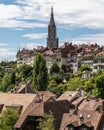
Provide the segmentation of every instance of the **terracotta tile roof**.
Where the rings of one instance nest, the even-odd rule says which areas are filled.
[[[103,113],[101,121],[99,125],[99,130],[103,130],[104,128],[104,113]]]
[[[16,85],[14,88],[9,91],[9,93],[16,93],[14,94],[19,93],[17,94],[22,93],[35,93],[33,89],[32,91],[32,88],[30,86],[30,81],[29,81],[24,84],[20,85]]]
[[[72,102],[73,100],[79,97],[80,97],[79,91],[68,91],[64,92],[61,96],[57,98],[57,102],[59,100],[67,100]]]
[[[42,115],[44,112],[44,103],[42,101],[38,106],[34,105],[32,108],[34,109],[30,111],[32,112],[29,113],[29,115],[34,116],[42,116]],[[29,108],[30,108],[30,107],[29,106]]]
[[[84,97],[80,97],[78,98],[71,103],[78,107],[82,102],[84,99]]]
[[[68,113],[70,108],[72,105],[68,100],[60,100],[58,101],[53,101],[45,102],[44,107],[45,113],[47,113],[51,110],[53,113],[54,117],[55,121],[54,119],[55,130],[59,130],[60,125],[61,123],[62,117],[64,113]]]
[[[36,117],[38,114],[40,115],[40,114],[43,114],[43,110],[42,109],[43,109],[43,107],[41,107],[42,102],[39,102],[39,103],[35,103],[35,101],[32,101],[28,106],[22,115],[19,118],[15,125],[14,125],[14,128],[21,128],[27,117],[32,114],[36,114]],[[36,113],[37,111],[38,110],[38,113]],[[41,108],[40,107],[41,107]],[[38,109],[39,109],[39,110]]]
[[[18,93],[19,93],[24,89],[30,85],[30,81],[29,81],[23,85],[18,89]]]
[[[52,50],[50,50],[50,49],[45,51],[44,50],[43,55],[48,56],[46,55],[51,56],[54,54]]]
[[[56,99],[57,96],[53,93],[49,91],[37,91],[38,96],[39,95],[43,95],[43,101],[46,101],[52,97],[52,98]]]
[[[79,122],[77,121],[73,121],[71,124],[76,127],[79,126]]]
[[[103,106],[103,104],[104,100],[102,100],[100,99],[99,101],[95,99],[96,100],[90,99],[87,100],[86,98],[79,106],[78,108],[84,110],[82,109],[87,110],[97,110],[99,106]]]
[[[87,122],[84,122],[84,124],[90,128],[91,127],[93,127],[93,125],[91,121]]]
[[[103,55],[104,55],[104,50],[102,50],[102,51],[97,54],[100,55],[98,54]]]
[[[4,108],[7,106],[20,105],[24,106],[23,107],[22,110],[22,114],[26,108],[31,101],[35,98],[36,94],[18,94],[4,93],[0,93],[0,104],[4,104]]]
[[[63,116],[61,124],[60,130],[64,130],[67,126],[71,124],[75,126],[80,126],[84,124],[85,125],[89,127],[92,127],[93,125],[94,129],[94,130],[98,130],[99,124],[102,117],[102,114],[95,111],[87,110],[78,110],[77,114],[75,115],[76,114],[70,115],[69,113],[65,113]],[[80,120],[80,114],[83,118],[83,120]]]
[[[49,99],[53,97],[54,99],[56,95],[48,91],[39,91],[38,90],[37,95],[33,101],[29,104],[24,112],[20,117],[16,123],[14,127],[15,128],[21,128],[24,122],[29,115],[34,116],[39,116],[43,114],[44,112],[44,102],[49,100]],[[40,98],[39,99],[39,100],[36,99]],[[41,97],[42,96],[44,97]],[[41,99],[43,100],[40,100]]]

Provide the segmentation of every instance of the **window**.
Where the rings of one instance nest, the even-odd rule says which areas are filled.
[[[68,130],[74,130],[74,127],[70,126],[69,128],[68,126]]]
[[[83,130],[87,130],[87,128],[83,128]]]
[[[82,130],[89,130],[85,127],[84,127],[82,128],[80,129]]]
[[[84,130],[89,130],[86,128],[84,128]]]
[[[57,58],[56,61],[59,62],[62,60],[59,58]]]

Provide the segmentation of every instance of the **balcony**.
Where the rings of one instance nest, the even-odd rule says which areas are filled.
[[[81,61],[82,64],[89,64],[93,63],[93,60],[89,60],[85,61]]]

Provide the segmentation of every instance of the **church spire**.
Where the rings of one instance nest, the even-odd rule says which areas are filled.
[[[48,26],[48,32],[47,43],[47,47],[51,49],[59,48],[58,47],[58,39],[56,35],[56,25],[55,24],[53,11],[53,7],[51,7],[51,13],[50,22]]]
[[[53,14],[53,5],[51,8],[51,17]]]
[[[51,14],[50,21],[50,25],[55,25],[54,18],[53,9],[53,5],[51,8]]]

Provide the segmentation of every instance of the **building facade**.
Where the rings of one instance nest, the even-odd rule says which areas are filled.
[[[55,63],[57,63],[60,68],[64,65],[68,66],[70,71],[71,72],[73,73],[78,71],[81,66],[89,66],[92,70],[92,71],[96,73],[99,70],[104,68],[104,47],[101,47],[95,43],[96,44],[92,44],[90,43],[78,45],[66,42],[61,46],[59,48],[59,40],[57,36],[57,31],[54,18],[53,7],[51,8],[51,12],[50,21],[48,27],[47,45],[46,47],[39,47],[36,49],[29,50],[24,48],[23,49],[18,51],[16,56],[17,60],[17,67],[24,64],[33,65],[34,63],[34,59],[37,54],[38,53],[42,53],[44,56],[46,60],[46,65],[48,69],[48,72],[50,72],[50,70],[51,66]]]

